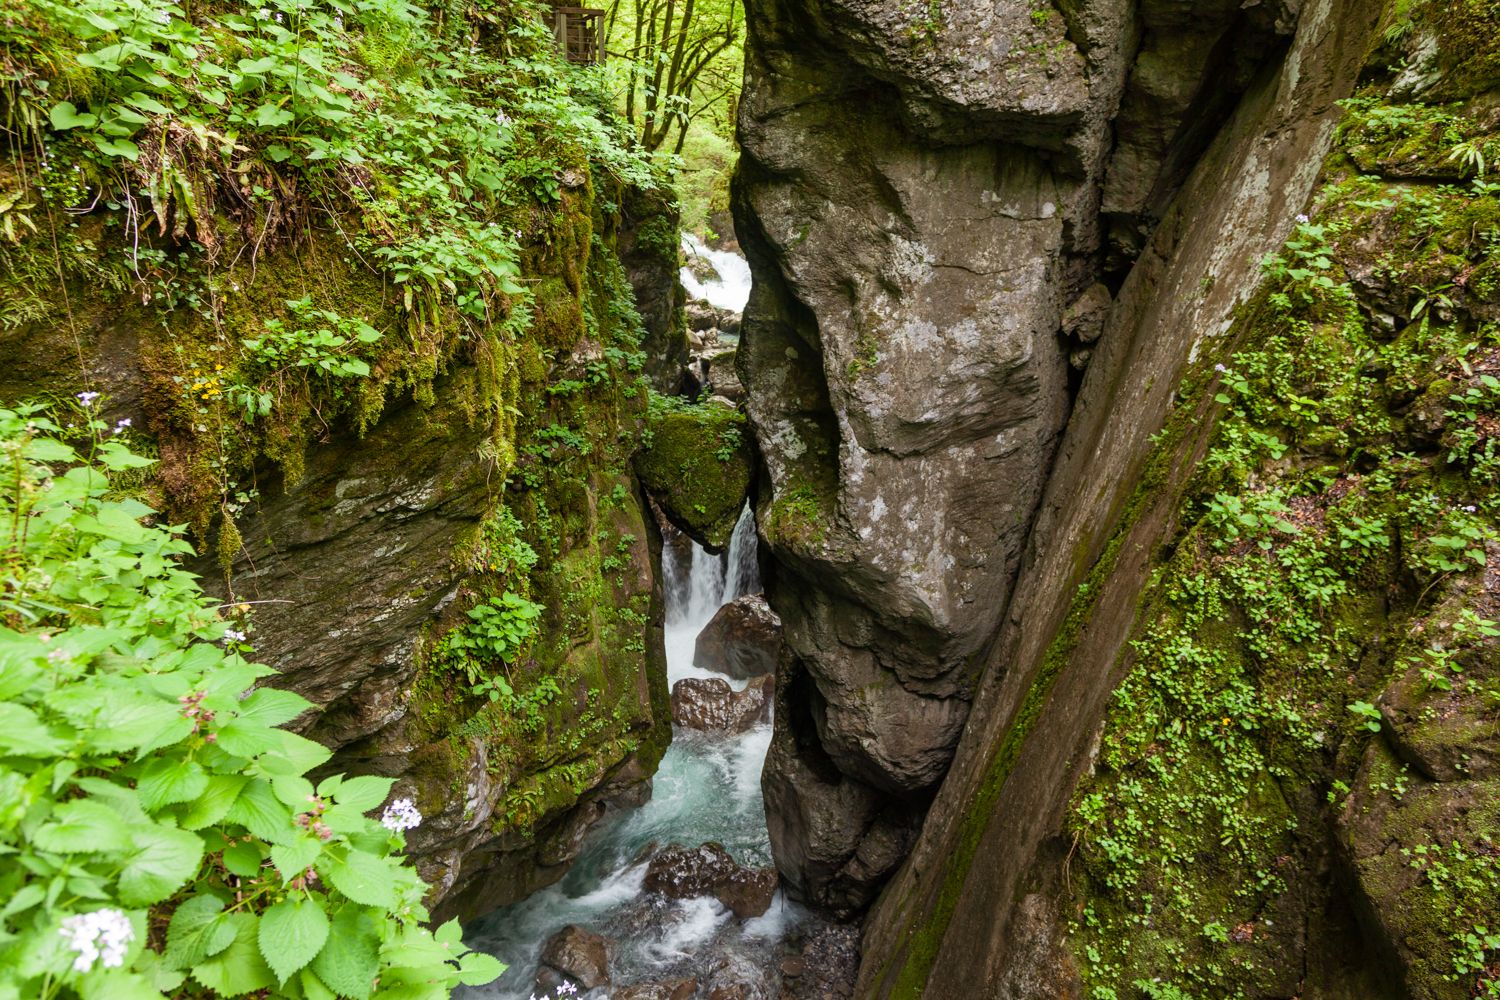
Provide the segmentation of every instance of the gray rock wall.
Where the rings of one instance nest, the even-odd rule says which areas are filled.
[[[1259,66],[1282,50],[1296,13],[1274,4],[1245,12],[1224,3],[1133,4],[1107,0],[1055,9],[1011,1],[965,4],[752,1],[734,210],[756,280],[738,363],[764,465],[758,522],[776,567],[768,595],[787,630],[776,731],[763,779],[776,858],[790,887],[817,904],[848,913],[866,906],[906,853],[964,729],[976,684],[1012,593],[1033,520],[1106,302],[1183,178]]]

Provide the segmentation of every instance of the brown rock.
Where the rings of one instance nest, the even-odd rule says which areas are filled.
[[[649,865],[644,884],[647,890],[678,899],[711,894],[742,919],[762,915],[769,907],[778,884],[778,876],[774,868],[748,868],[737,863],[721,845],[708,843],[696,848],[672,847],[658,855]]]
[[[607,938],[575,925],[567,925],[548,941],[541,955],[541,963],[546,968],[538,976],[538,984],[544,984],[543,976],[547,969],[585,989],[593,989],[610,984],[609,965],[609,954],[611,943]]]
[[[770,718],[773,684],[772,678],[768,677],[762,683],[753,683],[743,691],[735,692],[726,681],[715,678],[687,678],[679,681],[672,687],[671,698],[673,720],[679,725],[700,730],[715,730],[738,733]]]
[[[698,636],[695,645],[694,662],[701,667],[737,678],[756,677],[773,673],[782,641],[781,619],[770,609],[763,595],[754,594],[740,597],[720,608]]]
[[[663,982],[635,984],[616,991],[612,995],[612,1000],[689,1000],[697,992],[698,980],[690,978]]]

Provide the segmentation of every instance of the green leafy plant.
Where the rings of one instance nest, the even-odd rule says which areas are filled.
[[[495,959],[463,948],[455,921],[428,931],[421,878],[400,857],[406,831],[421,820],[411,800],[392,801],[378,819],[366,815],[387,801],[393,782],[380,777],[306,777],[331,756],[323,746],[279,727],[313,708],[302,696],[263,685],[275,672],[246,658],[250,642],[180,564],[192,552],[177,530],[151,521],[153,510],[114,491],[113,480],[148,464],[91,417],[96,394],[84,393],[88,435],[80,452],[39,408],[0,409],[0,725],[0,898],[0,996],[136,1000],[185,995],[297,998],[442,998],[457,985],[491,982],[503,969]]]
[[[437,655],[439,660],[462,671],[471,685],[477,685],[486,679],[489,673],[489,664],[497,660],[507,664],[513,662],[535,633],[543,607],[509,591],[477,605],[466,613],[469,621],[446,634],[438,646]]]

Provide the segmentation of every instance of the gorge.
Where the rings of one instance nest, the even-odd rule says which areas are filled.
[[[6,453],[0,669],[0,997],[618,997],[624,1000],[1419,998],[1500,997],[1500,184],[1500,9],[1487,0],[754,0],[688,4],[633,2],[598,11],[510,0],[434,6],[375,0],[256,0],[203,7],[158,0],[19,0],[1,21],[0,438]],[[581,56],[568,17],[596,17],[600,52]]]

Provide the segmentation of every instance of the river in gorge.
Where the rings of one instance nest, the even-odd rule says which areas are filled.
[[[711,895],[673,900],[643,888],[650,859],[662,848],[718,843],[742,866],[757,867],[772,865],[760,784],[761,769],[771,737],[771,725],[765,722],[736,735],[674,727],[674,738],[654,778],[651,798],[638,808],[613,812],[589,833],[579,859],[560,882],[473,922],[465,935],[471,946],[497,956],[511,967],[494,985],[459,992],[467,1000],[526,1000],[536,992],[540,956],[549,938],[570,924],[609,938],[612,987],[696,978],[704,996],[721,987],[747,998],[774,998],[780,994],[782,960],[794,940],[821,923],[778,891],[765,915],[741,920]],[[669,538],[663,548],[661,571],[666,610],[665,645],[669,685],[690,677],[722,677],[694,664],[696,637],[720,607],[739,596],[759,592],[754,521],[747,506],[723,555],[713,555],[684,537]],[[713,268],[683,269],[682,280],[690,295],[725,310],[742,310],[749,292],[750,274],[743,257],[684,238],[684,256],[705,259]],[[602,998],[611,994],[608,987],[583,995]],[[749,682],[724,678],[738,691]]]
[[[778,893],[766,915],[741,921],[710,895],[674,901],[642,889],[648,862],[657,849],[673,844],[692,846],[717,841],[742,865],[762,866],[771,864],[759,776],[770,738],[770,724],[760,724],[741,734],[715,734],[678,728],[654,780],[652,799],[638,808],[613,814],[591,832],[579,860],[559,883],[476,921],[465,935],[472,946],[495,955],[511,967],[497,983],[460,994],[467,998],[523,1000],[534,994],[539,955],[551,935],[572,923],[612,939],[611,972],[615,985],[693,978],[757,987],[755,994],[775,997],[784,940],[810,915]],[[662,572],[667,606],[665,640],[670,684],[687,677],[718,676],[693,665],[695,637],[722,604],[757,589],[754,522],[746,509],[725,555],[715,556],[685,539],[664,546]],[[608,996],[607,988],[587,995]]]

